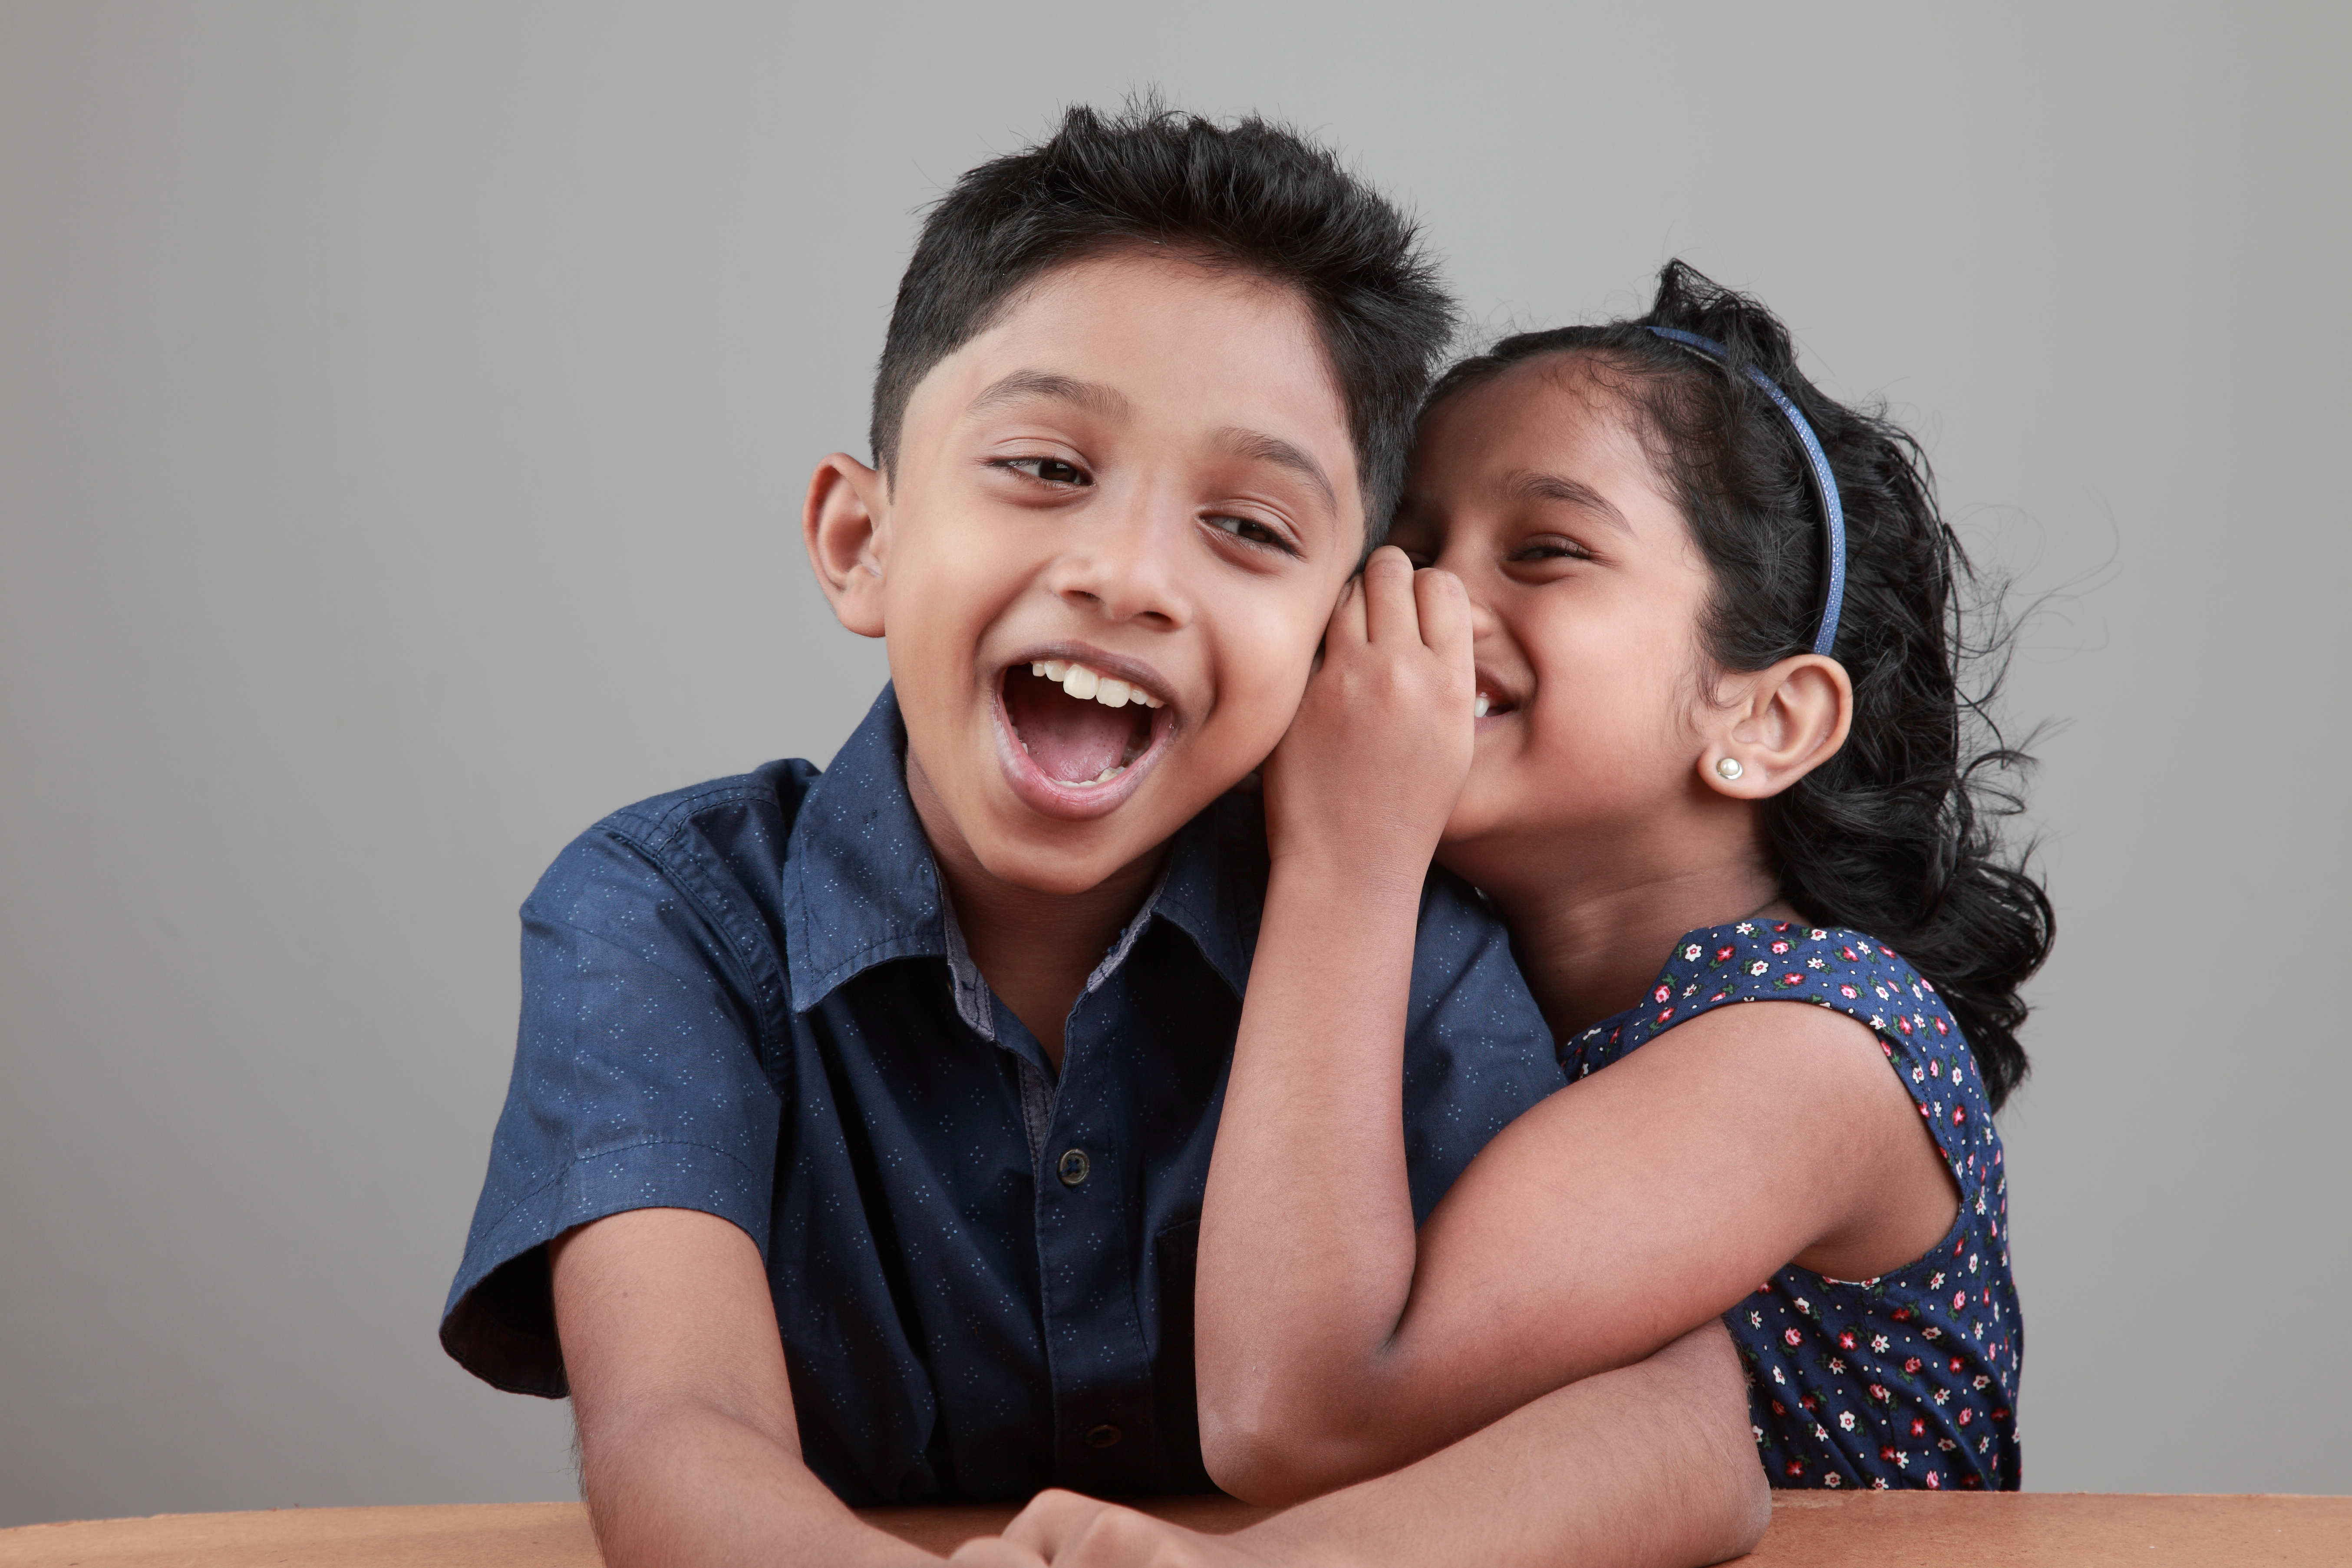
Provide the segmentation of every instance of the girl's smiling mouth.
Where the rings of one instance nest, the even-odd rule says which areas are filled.
[[[1054,648],[1010,665],[1000,675],[996,694],[999,749],[1010,783],[1024,803],[1048,816],[1083,820],[1106,814],[1128,798],[1167,748],[1161,743],[1173,732],[1175,713],[1153,676],[1124,660],[1108,659],[1092,650]]]
[[[1493,672],[1482,665],[1476,668],[1474,715],[1481,729],[1487,727],[1486,721],[1496,721],[1516,711],[1523,700]]]

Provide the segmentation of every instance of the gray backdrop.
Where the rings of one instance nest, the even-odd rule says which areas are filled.
[[[1182,5],[1147,17],[1050,0],[978,6],[6,4],[0,7],[0,1522],[163,1510],[569,1496],[566,1410],[473,1384],[433,1341],[508,1072],[515,1001],[513,909],[562,844],[612,806],[785,753],[828,757],[883,678],[878,649],[837,629],[808,581],[794,523],[814,459],[862,440],[866,381],[918,207],[968,164],[1037,133],[1057,105],[1156,80],[1192,108],[1276,112],[1328,136],[1423,214],[1485,330],[1632,309],[1674,254],[1777,305],[1830,388],[1886,396],[1926,438],[1968,537],[2056,597],[2032,624],[2009,712],[2057,718],[2034,802],[2063,932],[2028,1034],[2037,1072],[2006,1116],[2029,1352],[2021,1408],[2029,1484],[2041,1489],[2352,1491],[2351,1372],[2333,1316],[2351,1289],[2344,1003],[2345,704],[2332,679],[2348,550],[2335,461],[2347,414],[2346,13],[2339,6],[1656,7]]]

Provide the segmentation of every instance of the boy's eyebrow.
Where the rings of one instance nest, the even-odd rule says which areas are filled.
[[[1229,426],[1217,433],[1217,440],[1243,457],[1272,464],[1290,471],[1307,481],[1318,491],[1327,509],[1336,516],[1339,510],[1335,489],[1320,464],[1307,451],[1284,438],[1264,432]]]
[[[1019,370],[1003,376],[982,391],[966,408],[967,417],[1009,405],[1034,400],[1050,400],[1070,403],[1106,417],[1121,417],[1129,411],[1128,400],[1115,388],[1046,371]]]
[[[1114,387],[1048,371],[1021,370],[1008,374],[980,392],[966,408],[968,418],[1009,405],[1037,399],[1071,403],[1105,417],[1124,417],[1129,410],[1129,400]],[[1314,488],[1330,512],[1339,512],[1336,489],[1320,464],[1308,453],[1292,442],[1266,432],[1229,426],[1216,433],[1216,441],[1241,456],[1278,466],[1304,479]]]
[[[1588,485],[1567,477],[1528,470],[1515,470],[1504,476],[1500,488],[1506,499],[1515,501],[1549,501],[1571,505],[1593,513],[1601,521],[1630,535],[1633,531],[1621,510],[1602,494]]]

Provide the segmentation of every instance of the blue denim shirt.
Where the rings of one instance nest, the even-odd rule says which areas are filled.
[[[1024,1498],[1048,1484],[1116,1496],[1205,1489],[1194,1406],[1191,1313],[1199,1209],[1265,885],[1264,825],[1255,798],[1229,796],[1179,832],[1159,886],[1093,972],[1067,1019],[1061,1072],[971,965],[904,783],[904,729],[887,688],[826,773],[796,760],[646,801],[611,816],[564,850],[523,907],[522,1010],[513,1075],[466,1253],[440,1330],[449,1354],[498,1387],[556,1397],[568,1389],[553,1327],[545,1244],[569,1228],[621,1210],[673,1205],[724,1216],[755,1239],[770,1279],[807,1463],[843,1500],[860,1505]],[[1425,892],[1413,981],[1405,1098],[1414,1209],[1423,1215],[1494,1132],[1563,1082],[1549,1035],[1511,961],[1506,935],[1465,886],[1439,874]]]

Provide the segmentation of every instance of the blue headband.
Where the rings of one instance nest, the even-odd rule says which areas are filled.
[[[1783,390],[1763,373],[1751,365],[1743,367],[1748,379],[1763,391],[1788,419],[1807,456],[1824,511],[1829,566],[1828,586],[1822,618],[1812,651],[1825,657],[1831,655],[1839,627],[1846,572],[1846,548],[1840,495],[1829,463],[1812,428]],[[1727,364],[1730,356],[1724,344],[1701,335],[1673,328],[1649,326],[1647,330],[1663,338],[1698,350]]]

